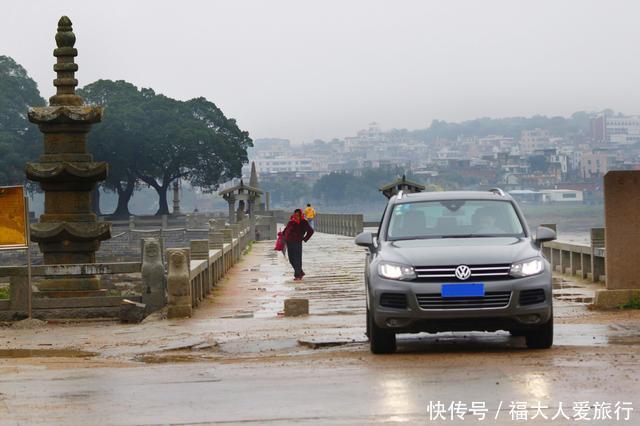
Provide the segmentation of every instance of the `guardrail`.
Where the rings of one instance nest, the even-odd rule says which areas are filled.
[[[251,241],[249,219],[240,223],[210,230],[208,240],[191,240],[188,248],[167,249],[168,269],[166,274],[161,241],[157,238],[142,238],[142,262],[128,262],[32,266],[32,276],[37,277],[130,274],[141,274],[142,294],[138,296],[105,296],[50,298],[43,292],[33,292],[31,303],[34,318],[44,319],[63,318],[113,318],[119,316],[121,303],[124,299],[145,303],[149,313],[169,305],[169,317],[188,316],[212,290],[213,286],[223,278],[232,266],[240,260],[242,252],[248,247]],[[0,277],[9,277],[9,300],[0,300],[0,320],[9,321],[22,319],[27,316],[29,301],[27,270],[25,266],[2,266],[0,270]],[[179,265],[171,260],[176,252],[181,254],[183,263]],[[172,291],[172,285],[179,283],[179,291]]]
[[[559,241],[546,242],[543,246],[543,254],[549,261],[554,272],[575,276],[595,282],[606,282],[606,275],[605,264],[606,254],[604,234],[604,228],[592,228],[590,231],[590,245],[584,244],[578,244]],[[542,225],[555,229],[555,225],[548,225]]]
[[[316,231],[331,234],[349,236],[355,236],[363,231],[364,224],[363,215],[361,214],[341,214],[321,213],[316,216]]]

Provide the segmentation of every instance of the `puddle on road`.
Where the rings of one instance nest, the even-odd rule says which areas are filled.
[[[51,357],[74,358],[94,357],[98,355],[97,353],[93,352],[68,349],[0,349],[0,359],[7,358],[47,358]]]

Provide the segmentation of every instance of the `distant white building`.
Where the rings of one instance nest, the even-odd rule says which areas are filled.
[[[547,189],[545,190],[536,191],[530,190],[510,190],[509,193],[511,195],[520,202],[545,203],[583,202],[583,192],[579,190],[561,189]]]
[[[606,117],[606,132],[607,138],[610,143],[625,144],[631,144],[640,141],[640,117],[637,116],[633,117]]]
[[[591,119],[591,130],[593,139],[597,142],[603,142],[615,144],[632,144],[640,141],[640,116],[627,116],[619,117],[601,115]]]
[[[561,189],[547,189],[538,191],[542,194],[542,202],[583,202],[583,192],[579,190]]]
[[[281,157],[267,158],[254,158],[257,170],[261,173],[275,173],[290,172],[305,173],[326,170],[326,166],[322,167],[314,160],[309,158],[289,157],[279,156]]]

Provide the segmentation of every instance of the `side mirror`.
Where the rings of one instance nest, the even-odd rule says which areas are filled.
[[[356,236],[355,240],[355,244],[359,246],[365,247],[370,249],[370,250],[374,248],[374,240],[373,235],[371,232],[365,231]]]
[[[547,227],[539,226],[536,231],[535,242],[537,245],[541,245],[542,243],[555,240],[557,237],[555,231]]]

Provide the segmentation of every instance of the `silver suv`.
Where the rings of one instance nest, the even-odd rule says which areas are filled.
[[[549,348],[553,341],[552,281],[549,263],[541,254],[541,243],[556,239],[555,231],[540,226],[533,238],[516,202],[502,190],[494,189],[489,191],[460,191],[405,194],[400,193],[389,200],[377,233],[364,232],[356,237],[356,244],[368,248],[365,271],[367,298],[367,332],[372,353],[391,353],[396,350],[396,333],[456,331],[486,331],[507,330],[513,335],[525,336],[528,348]]]

